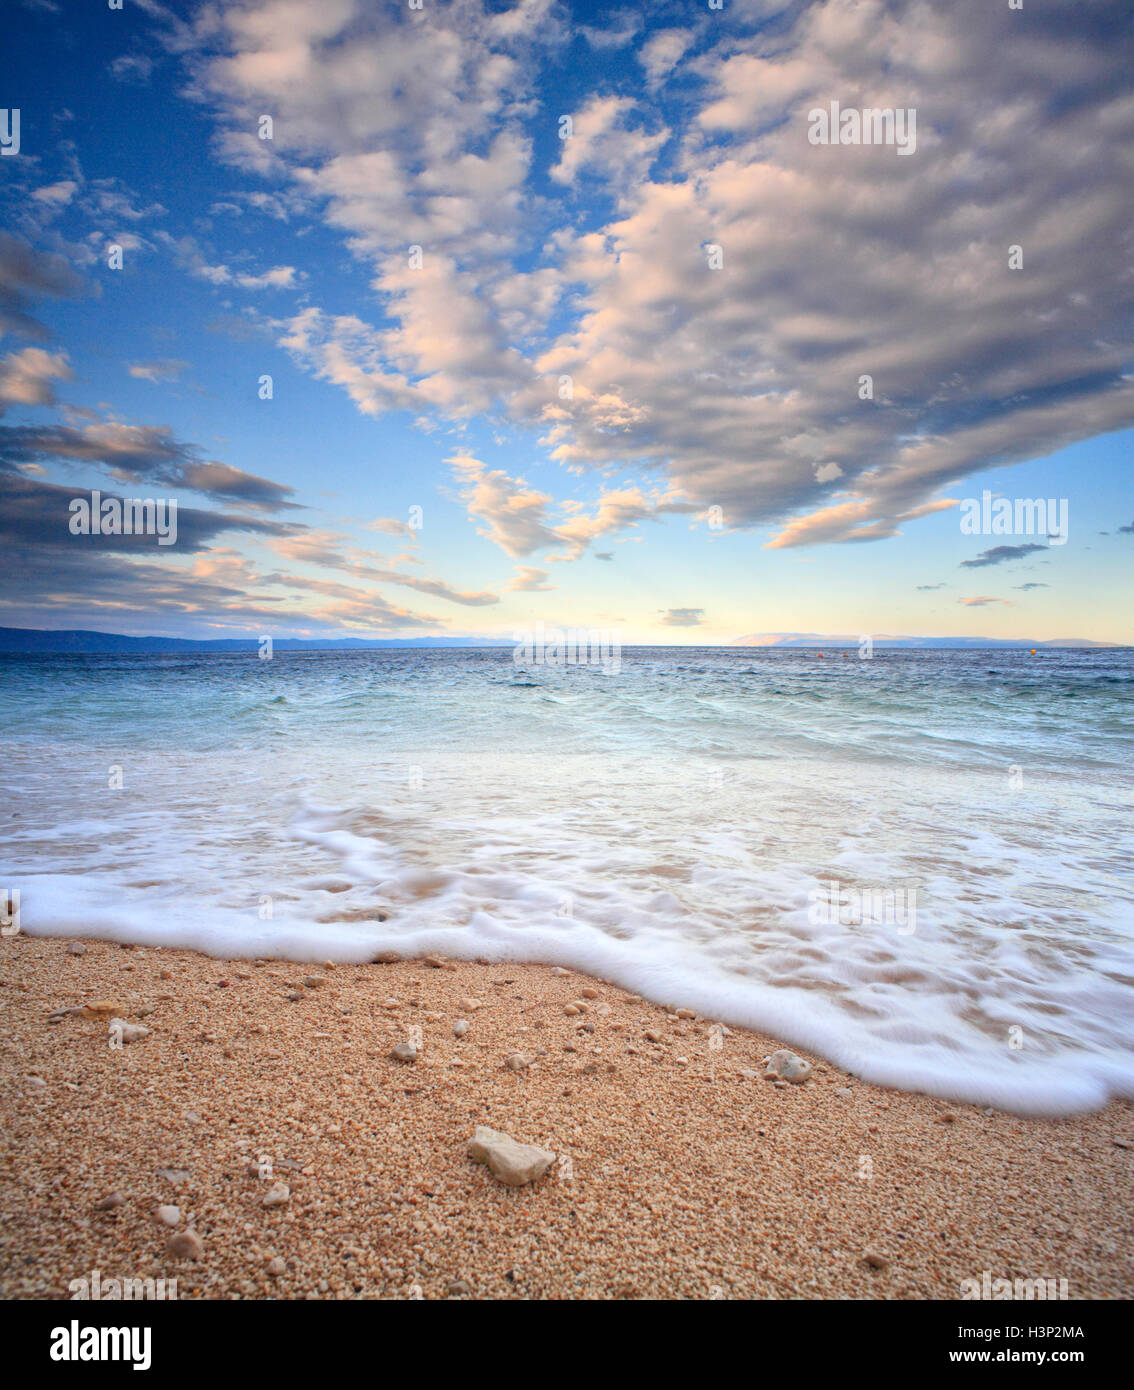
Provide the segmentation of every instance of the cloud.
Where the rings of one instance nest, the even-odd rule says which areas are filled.
[[[47,329],[29,314],[28,310],[33,299],[46,296],[55,298],[77,294],[82,287],[82,282],[65,258],[34,249],[25,242],[0,231],[0,336],[11,333],[43,341],[49,336]]]
[[[947,587],[944,583],[938,583],[940,584],[922,585],[917,585],[917,591],[933,591],[943,589]]]
[[[705,614],[705,610],[700,608],[671,608],[667,610],[663,610],[665,615],[662,619],[662,625],[666,626],[681,627],[697,626],[702,624]]]
[[[1008,600],[999,597],[981,596],[963,597],[958,599],[958,603],[965,606],[983,606],[991,604],[1000,603],[1011,606]]]
[[[611,489],[601,493],[589,515],[583,503],[571,501],[562,504],[563,516],[553,520],[549,513],[555,499],[529,486],[523,478],[512,477],[503,470],[491,469],[475,458],[459,454],[446,460],[461,485],[460,496],[471,517],[483,524],[477,530],[515,560],[545,549],[560,547],[562,552],[549,558],[556,560],[576,560],[601,536],[637,526],[641,521],[655,521],[669,513],[688,512],[692,505],[672,493],[646,493],[636,486]]]
[[[960,567],[977,568],[992,566],[1023,558],[1030,554],[1047,550],[1047,545],[1032,543],[1016,545],[1000,545],[981,552],[978,557],[960,562]]]
[[[170,488],[187,488],[223,501],[241,501],[265,509],[293,508],[294,489],[219,462],[199,460],[193,447],[175,438],[167,427],[132,425],[115,421],[103,421],[79,427],[66,425],[0,427],[0,470],[19,470],[30,464],[58,461],[102,466],[118,481],[159,483]]]
[[[511,591],[549,591],[555,587],[544,582],[549,576],[549,572],[538,568],[527,566],[518,566],[514,577],[506,587]]]
[[[156,384],[168,381],[176,381],[189,364],[183,360],[173,359],[166,359],[156,361],[128,364],[128,372],[132,377]]]
[[[0,416],[11,405],[38,405],[49,406],[55,403],[53,381],[72,380],[74,375],[65,353],[51,353],[35,347],[9,354],[0,361]]]
[[[1048,584],[1040,582],[1029,582],[1014,587],[1019,590],[1025,591],[1029,591],[1040,588],[1050,587]]]

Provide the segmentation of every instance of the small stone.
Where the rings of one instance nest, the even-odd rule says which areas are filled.
[[[588,1004],[581,999],[573,1000],[573,1005],[578,1013],[586,1013],[588,1009]]]
[[[164,1178],[175,1186],[179,1186],[189,1180],[190,1175],[189,1171],[182,1168],[164,1168],[157,1170],[158,1175]]]
[[[879,1270],[883,1270],[888,1267],[889,1261],[882,1255],[874,1251],[866,1253],[863,1257],[864,1263],[871,1268]]]
[[[300,992],[292,990],[286,996],[288,1002],[298,1002],[302,1000],[303,996]]]
[[[84,1017],[89,1018],[107,1017],[111,1018],[122,1013],[122,1006],[115,1000],[100,999],[86,1002],[82,1007],[80,1011]]]
[[[740,1076],[746,1080],[751,1080],[760,1079],[761,1073],[755,1070],[744,1068],[740,1069]]]
[[[565,977],[569,977],[571,972],[564,968],[559,966],[551,967],[551,974],[556,977],[562,978]]]
[[[582,998],[590,1000],[597,1000],[600,996],[599,991],[595,987],[587,986],[580,991]]]
[[[266,1267],[268,1274],[273,1277],[278,1277],[286,1274],[286,1262],[279,1256],[271,1258]]]
[[[392,1049],[390,1055],[394,1059],[404,1063],[412,1063],[416,1061],[418,1056],[418,1050],[412,1042],[406,1040],[397,1043]]]
[[[80,956],[86,953],[87,948],[85,943],[78,941],[71,941],[68,945],[67,950],[67,954],[73,956]]]
[[[424,964],[430,968],[439,969],[443,969],[445,964],[444,960],[440,957],[435,955],[429,955],[424,958]]]
[[[156,1216],[159,1222],[169,1227],[175,1227],[180,1223],[181,1215],[180,1208],[175,1205],[160,1205],[156,1211]]]
[[[173,972],[168,969],[163,968],[159,974],[159,980],[168,981],[173,979]]]
[[[116,1190],[110,1193],[96,1204],[96,1210],[103,1211],[113,1210],[121,1206],[125,1203],[126,1199],[122,1193]]]
[[[850,1098],[853,1094],[850,1088],[844,1087],[840,1087],[835,1089],[835,1095],[841,1098]]]
[[[482,1002],[477,999],[469,997],[461,1000],[460,1005],[461,1009],[466,1012],[474,1012],[483,1007]]]
[[[507,1057],[505,1064],[509,1069],[515,1072],[522,1072],[527,1070],[532,1064],[534,1059],[526,1054],[517,1052]]]
[[[1116,1138],[1112,1141],[1114,1146],[1128,1150],[1134,1147],[1134,1143],[1128,1140],[1120,1138]]]
[[[956,1122],[957,1118],[956,1114],[947,1111],[940,1114],[936,1117],[937,1123],[944,1124],[952,1124]]]
[[[202,1258],[204,1253],[203,1245],[197,1233],[191,1228],[174,1235],[168,1240],[166,1248],[168,1253],[172,1258],[197,1261]]]
[[[811,1064],[804,1059],[786,1049],[779,1049],[764,1060],[764,1075],[765,1079],[789,1082],[793,1084],[800,1084],[806,1081],[812,1072]]]
[[[683,1056],[679,1056],[675,1058],[675,1063],[682,1065],[688,1065],[689,1059]]]
[[[647,1029],[644,1034],[645,1038],[651,1042],[661,1044],[664,1040],[664,1036],[658,1029]]]
[[[545,1174],[555,1159],[554,1153],[535,1146],[517,1142],[505,1133],[478,1125],[468,1147],[468,1156],[476,1162],[485,1163],[499,1180],[510,1186],[522,1186],[537,1180]]]
[[[397,963],[403,959],[399,953],[391,950],[385,950],[377,953],[372,959],[372,963]]]
[[[318,975],[310,975],[305,977],[303,983],[305,987],[313,989],[320,988],[326,983],[326,977]]]
[[[695,1019],[697,1015],[694,1010],[687,1008],[680,1008],[676,1010],[676,1016],[678,1019],[687,1020]]]
[[[132,1024],[121,1018],[112,1018],[109,1023],[108,1030],[108,1036],[119,1041],[123,1044],[129,1044],[140,1040],[150,1034],[151,1030],[144,1025]]]
[[[472,1292],[471,1284],[464,1280],[454,1280],[449,1283],[447,1287],[447,1294],[451,1297],[455,1297],[468,1294]]]
[[[468,1033],[470,1025],[467,1020],[461,1019],[456,1021],[453,1027],[453,1032],[456,1037],[463,1037]]]
[[[290,1189],[287,1183],[277,1180],[263,1197],[262,1205],[266,1207],[273,1207],[286,1205],[290,1199]]]
[[[581,1010],[574,1004],[569,1004],[564,1007],[563,1012],[565,1016],[576,1016],[580,1014]]]

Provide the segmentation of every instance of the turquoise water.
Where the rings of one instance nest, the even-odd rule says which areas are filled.
[[[506,650],[120,657],[0,657],[4,806],[0,813],[3,884],[20,891],[22,930],[192,946],[217,954],[360,960],[388,947],[565,963],[727,1022],[757,1026],[881,1082],[1024,1110],[1063,1113],[1134,1091],[1134,932],[1129,771],[1134,743],[1134,651],[877,651],[871,661],[799,650],[624,649],[620,668],[517,666]]]

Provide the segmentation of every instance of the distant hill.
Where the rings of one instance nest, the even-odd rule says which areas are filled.
[[[1029,639],[1002,639],[982,637],[931,637],[880,635],[871,636],[874,647],[929,649],[954,648],[1114,648],[1120,644],[1073,638],[1045,640]],[[747,634],[734,640],[728,645],[754,647],[828,647],[851,646],[857,648],[862,640],[861,636],[796,633]]]
[[[139,637],[85,630],[42,630],[2,627],[0,631],[0,653],[43,654],[97,654],[226,653],[259,652],[258,638],[214,639],[199,640],[150,636]],[[373,639],[358,638],[316,639],[273,638],[273,651],[364,650],[404,648],[501,647],[505,642],[435,636],[415,638]]]

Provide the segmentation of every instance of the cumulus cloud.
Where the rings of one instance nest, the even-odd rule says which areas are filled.
[[[664,626],[683,627],[697,626],[702,624],[705,614],[705,610],[700,608],[671,608],[665,611],[661,621]]]

